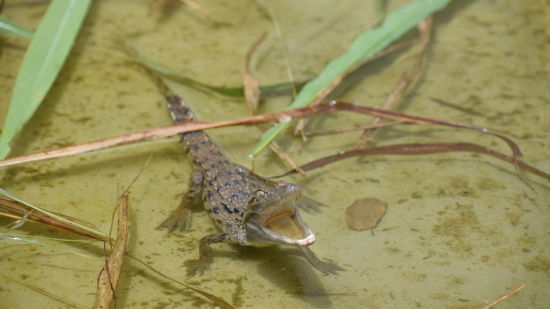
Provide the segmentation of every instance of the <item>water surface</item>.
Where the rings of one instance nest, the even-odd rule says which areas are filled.
[[[87,220],[107,232],[117,195],[117,185],[128,185],[152,154],[153,158],[132,188],[130,199],[131,215],[129,251],[168,275],[216,295],[241,308],[478,308],[520,284],[528,286],[497,308],[542,308],[549,303],[550,275],[550,189],[548,182],[522,173],[534,190],[522,183],[510,165],[485,156],[462,153],[415,156],[380,156],[346,160],[289,180],[301,184],[308,196],[326,205],[319,213],[302,213],[305,220],[316,233],[318,241],[312,248],[318,255],[347,269],[338,276],[325,275],[311,268],[295,250],[242,248],[224,244],[214,245],[214,260],[210,272],[201,277],[187,278],[182,262],[198,256],[198,239],[216,230],[205,212],[196,211],[190,231],[172,236],[155,228],[178,203],[192,169],[175,139],[3,170],[1,186],[45,208]],[[120,49],[124,43],[143,55],[211,85],[232,86],[241,84],[244,56],[249,45],[266,30],[272,32],[256,54],[254,71],[263,85],[287,80],[287,63],[298,81],[311,78],[332,58],[341,54],[356,35],[374,25],[378,16],[371,1],[270,1],[282,29],[289,60],[273,35],[270,21],[253,1],[196,1],[210,12],[208,21],[176,1],[164,12],[154,11],[148,1],[95,1],[69,59],[47,99],[17,141],[16,155],[140,130],[170,123],[162,98],[151,78]],[[408,113],[490,128],[513,137],[523,149],[526,161],[543,170],[550,171],[549,45],[548,9],[544,10],[542,1],[457,1],[435,18],[433,38],[424,72],[399,109]],[[32,285],[86,309],[93,302],[97,275],[103,262],[101,244],[69,246],[71,252],[4,241],[0,242],[1,274],[25,283],[26,287],[4,278],[0,281],[0,308],[65,308],[70,306],[28,288]],[[118,297],[118,308],[208,308],[212,305],[129,262],[123,274]],[[363,75],[341,95],[343,99],[367,105],[380,106],[403,72],[411,66],[419,49],[412,47],[368,65]],[[495,138],[454,129],[423,126],[401,126],[382,130],[375,140],[379,145],[418,142],[474,142],[508,154],[506,146]],[[209,94],[172,83],[177,92],[187,98],[201,119],[218,120],[247,116],[245,102]],[[304,143],[288,134],[279,141],[299,164],[352,147],[360,132],[312,139]],[[357,232],[346,227],[345,210],[356,198],[375,197],[389,204],[388,212],[374,231]],[[7,102],[24,50],[26,40],[0,37],[0,102]],[[251,167],[246,157],[259,137],[255,128],[230,128],[215,131],[211,134],[233,160]],[[3,14],[33,29],[47,5],[8,2]],[[368,122],[367,117],[343,113],[311,121],[308,130],[344,127]],[[274,155],[264,151],[253,163],[260,175],[278,175],[287,169]],[[269,99],[262,106],[261,112],[280,110],[290,102],[289,96]],[[21,230],[26,233],[72,238],[68,235],[27,224]],[[435,103],[431,98],[442,99],[460,108]],[[389,10],[407,1],[388,1]]]

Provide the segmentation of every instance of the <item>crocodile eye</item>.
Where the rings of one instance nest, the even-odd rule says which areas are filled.
[[[266,194],[266,192],[262,190],[257,190],[255,193],[254,199],[255,198],[257,200],[261,200],[265,198]]]

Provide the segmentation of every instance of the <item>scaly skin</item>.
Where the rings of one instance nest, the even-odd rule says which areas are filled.
[[[202,130],[182,134],[182,139],[187,145],[188,151],[195,167],[191,177],[191,185],[180,206],[160,225],[171,230],[182,230],[188,228],[191,222],[191,213],[189,208],[200,195],[205,208],[221,230],[221,232],[203,237],[200,242],[200,259],[186,263],[190,273],[204,272],[211,260],[210,244],[220,242],[236,243],[245,246],[259,246],[269,244],[278,244],[296,246],[302,249],[307,260],[316,268],[324,272],[333,273],[341,268],[335,265],[319,260],[307,246],[315,241],[314,235],[301,218],[294,204],[302,198],[301,189],[296,185],[282,181],[278,182],[270,181],[255,174],[246,168],[228,161]],[[167,91],[166,97],[169,110],[175,122],[195,120],[191,110],[183,103],[182,99],[169,91]],[[280,217],[281,222],[291,222],[294,228],[294,234],[274,230]]]

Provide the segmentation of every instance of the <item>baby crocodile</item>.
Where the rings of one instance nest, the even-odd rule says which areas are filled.
[[[202,130],[182,134],[182,139],[187,145],[187,149],[195,167],[191,177],[191,184],[180,205],[161,225],[171,231],[175,230],[179,231],[188,228],[191,222],[190,207],[194,200],[201,195],[204,206],[221,230],[221,232],[209,235],[201,239],[199,248],[200,258],[186,263],[189,273],[204,272],[209,266],[211,259],[210,244],[221,242],[235,243],[244,246],[262,246],[274,244],[295,246],[301,249],[310,264],[320,271],[332,273],[342,269],[336,265],[319,260],[308,247],[315,242],[315,236],[302,219],[295,205],[302,197],[302,191],[299,186],[284,181],[274,182],[261,177],[244,167],[230,162]],[[168,90],[166,96],[167,104],[172,117],[177,122],[195,120],[192,112],[182,99]]]

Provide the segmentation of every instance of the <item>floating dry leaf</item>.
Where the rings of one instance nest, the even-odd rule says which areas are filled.
[[[388,205],[384,202],[375,198],[364,198],[362,199],[358,199],[351,205],[346,209],[346,218],[348,226],[352,229],[356,230],[361,231],[374,228],[385,214]]]
[[[99,275],[97,283],[97,290],[96,299],[92,309],[105,309],[114,308],[116,304],[116,297],[115,293],[117,289],[126,253],[126,248],[128,236],[128,227],[129,223],[128,216],[128,193],[124,192],[119,198],[118,205],[119,209],[118,224],[118,232],[117,239],[108,258],[106,258],[104,265]]]

